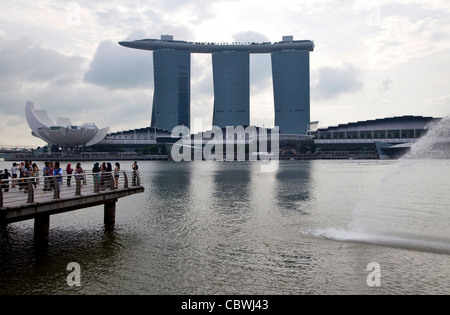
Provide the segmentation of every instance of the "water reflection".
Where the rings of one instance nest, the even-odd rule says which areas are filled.
[[[182,163],[172,163],[162,169],[154,169],[144,180],[149,181],[148,184],[151,188],[151,192],[146,194],[151,202],[157,207],[170,209],[183,211],[187,209],[186,204],[190,202],[192,179],[191,172],[192,174],[193,163]]]
[[[280,167],[276,175],[277,182],[276,193],[277,206],[278,206],[280,210],[293,211],[298,211],[306,214],[308,211],[304,206],[305,202],[309,200],[312,194],[311,187],[311,161],[303,161],[305,162],[287,163]]]
[[[214,199],[216,205],[215,210],[224,213],[239,213],[246,212],[252,204],[252,197],[249,185],[251,178],[250,174],[251,170],[251,165],[248,163],[233,163],[226,162],[222,163],[216,163],[213,178],[214,190],[212,196]]]

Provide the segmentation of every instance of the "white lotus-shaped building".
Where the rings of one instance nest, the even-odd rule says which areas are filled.
[[[32,135],[41,139],[50,144],[57,145],[63,147],[78,147],[91,146],[101,141],[109,132],[109,127],[98,129],[94,123],[84,123],[80,126],[73,125],[69,118],[57,118],[56,124],[50,119],[46,111],[40,110],[35,110],[33,102],[27,102],[25,112],[27,121],[32,131]]]

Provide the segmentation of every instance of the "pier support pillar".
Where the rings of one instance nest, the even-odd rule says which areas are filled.
[[[117,199],[116,199],[112,201],[104,204],[104,224],[107,225],[114,225],[115,223],[116,205]]]
[[[35,243],[44,244],[48,243],[49,238],[50,216],[51,215],[47,215],[43,214],[35,217],[34,222],[34,239]]]

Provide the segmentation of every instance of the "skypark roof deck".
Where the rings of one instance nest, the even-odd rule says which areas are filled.
[[[283,37],[284,41],[273,43],[266,42],[264,43],[258,43],[254,42],[245,44],[236,42],[232,44],[224,43],[216,43],[208,42],[204,43],[173,40],[172,36],[163,35],[161,40],[155,39],[145,39],[130,41],[123,41],[119,42],[120,45],[131,48],[147,50],[173,49],[176,50],[188,50],[192,53],[211,53],[227,51],[245,51],[251,53],[271,53],[276,51],[291,50],[301,50],[314,51],[314,42],[310,40],[295,40],[291,37]]]

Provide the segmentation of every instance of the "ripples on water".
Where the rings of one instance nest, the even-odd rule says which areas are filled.
[[[450,233],[448,227],[450,217],[448,209],[449,182],[450,168],[447,161],[417,160],[415,161],[399,161],[394,170],[382,178],[380,186],[369,194],[357,207],[353,214],[353,220],[351,224],[352,232],[365,233],[372,235],[375,241],[427,249],[435,249],[450,254]]]
[[[448,266],[450,235],[446,227],[450,217],[448,209],[449,166],[445,161],[407,167],[396,162],[334,161],[310,161],[306,162],[282,162],[276,173],[260,173],[259,163],[225,163],[203,162],[182,163],[160,162],[139,162],[146,193],[118,200],[116,226],[110,230],[103,226],[103,207],[95,207],[51,216],[50,241],[48,248],[40,250],[33,247],[33,221],[27,221],[0,228],[0,294],[74,294],[309,294],[450,293],[450,278]],[[372,289],[366,285],[367,263],[379,262],[382,269],[382,287]],[[68,287],[66,265],[73,260],[81,265],[81,288]]]

